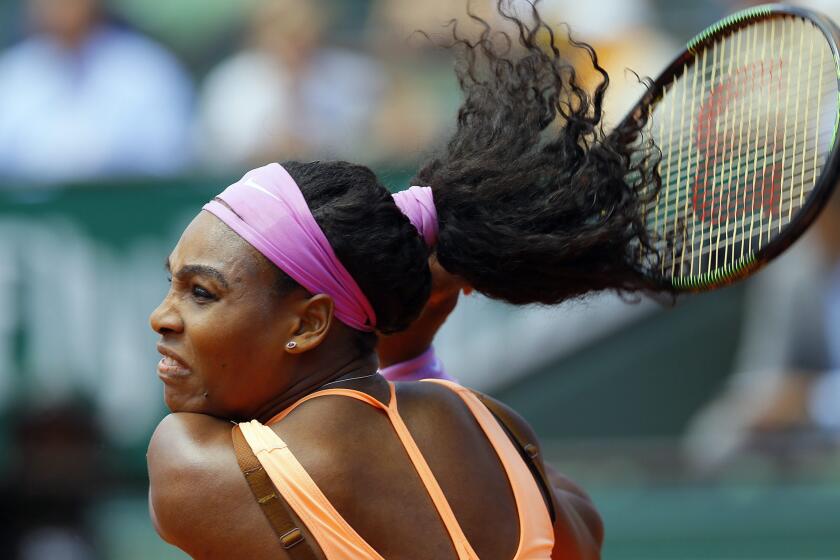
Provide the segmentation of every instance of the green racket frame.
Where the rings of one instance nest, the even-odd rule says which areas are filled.
[[[765,245],[743,257],[738,261],[712,271],[689,277],[656,277],[661,281],[663,288],[680,292],[702,292],[725,286],[752,274],[790,247],[814,221],[826,203],[837,182],[840,165],[840,155],[837,144],[837,131],[840,124],[840,54],[837,44],[840,39],[840,29],[828,18],[805,9],[778,4],[768,4],[747,9],[736,13],[714,24],[698,34],[688,42],[686,48],[659,76],[625,119],[630,120],[641,111],[648,111],[662,99],[666,87],[674,82],[698,61],[696,55],[703,47],[712,45],[716,40],[750,24],[783,16],[799,17],[811,22],[822,32],[830,47],[837,75],[838,107],[828,155],[820,175],[802,207],[780,233]]]

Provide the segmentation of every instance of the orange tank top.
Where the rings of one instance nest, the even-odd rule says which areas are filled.
[[[357,560],[384,560],[346,521],[331,504],[282,440],[268,425],[281,420],[303,402],[319,396],[340,395],[360,400],[381,410],[386,414],[418,473],[444,524],[460,560],[478,560],[477,555],[466,538],[447,500],[433,474],[398,412],[394,385],[390,384],[390,400],[387,406],[365,393],[347,389],[326,389],[306,396],[273,418],[265,425],[255,420],[239,425],[246,440],[278,491],[307,527],[328,559]],[[530,470],[495,418],[472,392],[454,383],[440,380],[424,380],[449,387],[461,397],[480,425],[499,457],[508,477],[516,503],[520,528],[519,546],[513,560],[550,560],[554,541],[554,534],[551,519],[542,495]]]

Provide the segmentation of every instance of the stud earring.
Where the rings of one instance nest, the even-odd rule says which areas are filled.
[[[286,348],[289,350],[295,349],[297,347],[297,343],[294,341],[289,341],[288,343],[287,341]]]

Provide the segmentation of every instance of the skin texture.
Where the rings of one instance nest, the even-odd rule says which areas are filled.
[[[150,319],[165,352],[177,353],[185,367],[176,369],[177,377],[165,380],[165,398],[172,411],[159,425],[149,446],[150,510],[159,535],[195,558],[287,558],[238,469],[231,442],[229,418],[268,418],[328,381],[368,393],[383,402],[388,400],[388,386],[380,376],[350,381],[343,379],[375,372],[375,356],[358,355],[350,330],[332,319],[332,302],[328,296],[311,296],[300,289],[272,301],[273,274],[261,257],[210,214],[201,213],[187,229],[169,259],[173,278],[171,290]],[[398,438],[385,417],[374,408],[348,398],[322,397],[305,403],[272,428],[283,439],[335,507],[361,535],[386,558],[438,559],[455,557],[451,543]],[[408,382],[397,387],[400,412],[441,486],[467,536],[482,559],[511,559],[518,544],[519,527],[514,500],[504,472],[493,449],[458,396],[441,386]],[[594,510],[585,495],[558,475],[553,499],[558,513],[556,558],[599,558],[600,530]],[[298,343],[293,351],[284,346],[290,339]]]

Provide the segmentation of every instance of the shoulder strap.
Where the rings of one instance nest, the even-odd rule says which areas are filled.
[[[555,521],[556,515],[554,507],[552,486],[547,476],[542,462],[539,457],[539,446],[532,439],[517,428],[517,423],[513,421],[509,413],[495,401],[480,392],[469,389],[493,415],[516,445],[519,451],[535,478],[548,506],[550,516],[553,524]]]
[[[316,560],[316,556],[300,529],[295,523],[285,501],[278,496],[272,482],[248,444],[238,424],[231,431],[234,450],[241,470],[253,494],[263,513],[279,538],[282,546],[293,560]]]
[[[388,406],[382,403],[370,395],[361,391],[342,388],[333,388],[318,391],[311,393],[300,399],[267,421],[264,425],[268,426],[282,420],[300,405],[317,397],[335,395],[348,397],[365,402],[370,405],[385,410]]]

